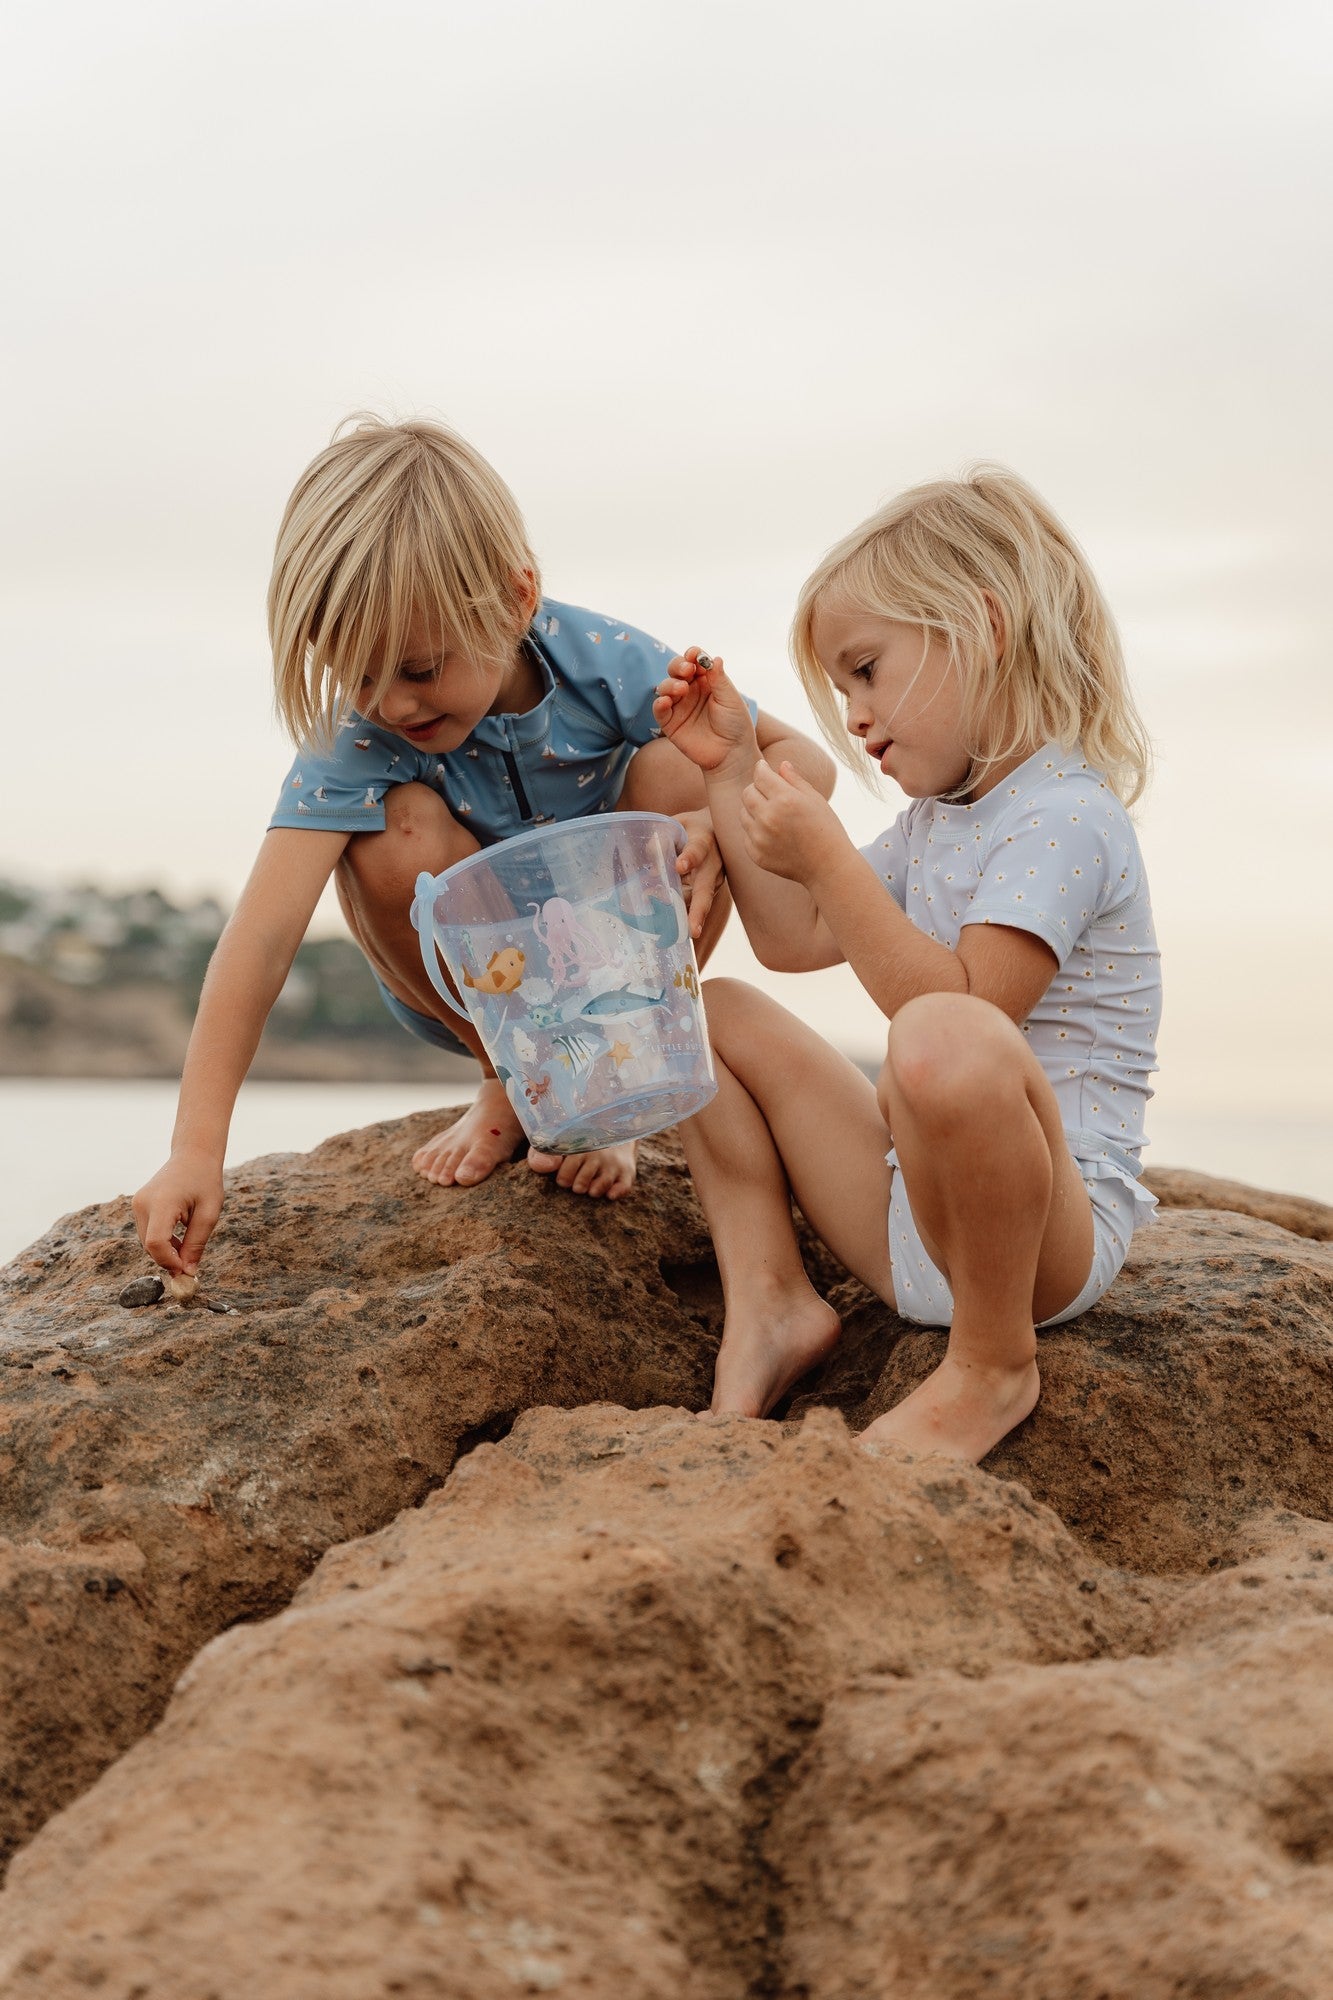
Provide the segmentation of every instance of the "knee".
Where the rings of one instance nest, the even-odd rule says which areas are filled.
[[[919,1116],[926,1114],[947,1118],[974,1115],[979,1107],[993,1105],[996,1093],[1010,1076],[1018,1088],[1021,1084],[1013,1024],[993,1004],[962,994],[929,994],[909,1002],[894,1016],[880,1087],[881,1106],[895,1099]]]
[[[666,739],[660,738],[639,747],[630,759],[618,803],[619,810],[654,811],[670,814],[697,809],[706,803],[706,794],[702,774]]]
[[[703,981],[700,988],[710,1040],[715,1051],[732,1068],[744,1063],[747,1053],[761,1044],[765,1046],[773,1024],[770,1017],[775,1004],[758,990],[743,980],[727,977],[713,977]]]
[[[736,978],[714,976],[701,982],[700,991],[710,1029],[742,1019],[753,1013],[755,1001],[762,998],[755,988]]]
[[[405,882],[410,888],[421,871],[436,873],[477,849],[479,842],[453,819],[442,799],[428,786],[418,782],[392,787],[384,800],[386,820],[383,830],[353,836],[339,861],[339,873],[354,880],[361,888],[400,890]]]

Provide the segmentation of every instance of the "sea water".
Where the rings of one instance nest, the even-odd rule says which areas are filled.
[[[171,1080],[0,1080],[0,1263],[10,1258],[68,1211],[135,1191],[167,1158],[178,1087]],[[1236,1107],[1223,1112],[1173,1107],[1164,1092],[1149,1108],[1148,1164],[1183,1166],[1333,1203],[1333,1121],[1327,1112],[1273,1116]],[[247,1082],[238,1099],[227,1156],[229,1166],[268,1153],[306,1150],[335,1133],[437,1106],[463,1104],[474,1094],[470,1084],[345,1084]]]

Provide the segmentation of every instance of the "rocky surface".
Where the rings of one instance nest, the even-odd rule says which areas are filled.
[[[9,1847],[21,1847],[0,1905],[0,1994],[31,2000],[253,2000],[567,1991],[600,1996],[1028,1996],[1040,2000],[1333,1995],[1333,1250],[1315,1204],[1284,1211],[1303,1235],[1242,1209],[1245,1191],[1183,1175],[1106,1301],[1043,1340],[1043,1402],[982,1471],[861,1452],[850,1433],[926,1372],[939,1337],[904,1326],[825,1264],[848,1336],[781,1425],[697,1420],[719,1325],[716,1273],[675,1145],[652,1144],[638,1195],[612,1208],[568,1199],[518,1166],[470,1193],[428,1188],[407,1167],[429,1114],[239,1170],[204,1278],[229,1313],[117,1302],[142,1265],[125,1205],[83,1211],[0,1274],[4,1505],[0,1623]]]
[[[1271,1222],[1287,1231],[1319,1241],[1333,1240],[1333,1207],[1303,1196],[1261,1190],[1236,1181],[1213,1177],[1185,1169],[1159,1168],[1150,1170],[1145,1178],[1164,1206],[1229,1211]]]
[[[131,1310],[118,1303],[123,1286],[145,1268],[126,1200],[70,1216],[0,1274],[0,1854],[9,1851],[157,1719],[175,1676],[204,1641],[229,1625],[279,1610],[328,1546],[377,1529],[444,1481],[459,1451],[506,1431],[521,1408],[544,1402],[706,1402],[710,1349],[679,1293],[712,1274],[708,1241],[678,1154],[661,1154],[633,1205],[574,1201],[520,1165],[473,1192],[438,1190],[410,1171],[410,1153],[440,1121],[428,1114],[336,1138],[306,1156],[274,1156],[228,1176],[227,1206],[204,1267],[209,1298],[233,1307],[225,1316],[168,1304]]]

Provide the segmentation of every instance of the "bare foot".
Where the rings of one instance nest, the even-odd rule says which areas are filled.
[[[584,1153],[560,1155],[530,1148],[526,1162],[535,1173],[554,1174],[557,1185],[578,1193],[615,1200],[630,1192],[636,1180],[637,1141],[628,1141],[621,1144]]]
[[[993,1367],[962,1361],[947,1354],[935,1371],[900,1403],[870,1424],[860,1435],[858,1442],[873,1449],[882,1444],[898,1444],[919,1455],[936,1455],[978,1463],[1036,1406],[1041,1388],[1036,1360],[1019,1367]]]
[[[425,1178],[440,1185],[474,1186],[488,1177],[497,1166],[510,1160],[523,1137],[523,1130],[498,1078],[483,1079],[475,1103],[451,1126],[432,1137],[411,1156],[414,1169]]]
[[[729,1308],[717,1365],[710,1414],[729,1412],[757,1418],[765,1416],[787,1391],[837,1343],[842,1327],[837,1313],[807,1285],[798,1290],[783,1288],[766,1295],[751,1292],[739,1307]]]

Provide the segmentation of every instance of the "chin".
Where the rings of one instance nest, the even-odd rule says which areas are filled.
[[[922,773],[909,767],[891,774],[892,780],[907,797],[914,799],[945,797],[958,793],[967,785],[970,766],[956,773],[944,772]]]

